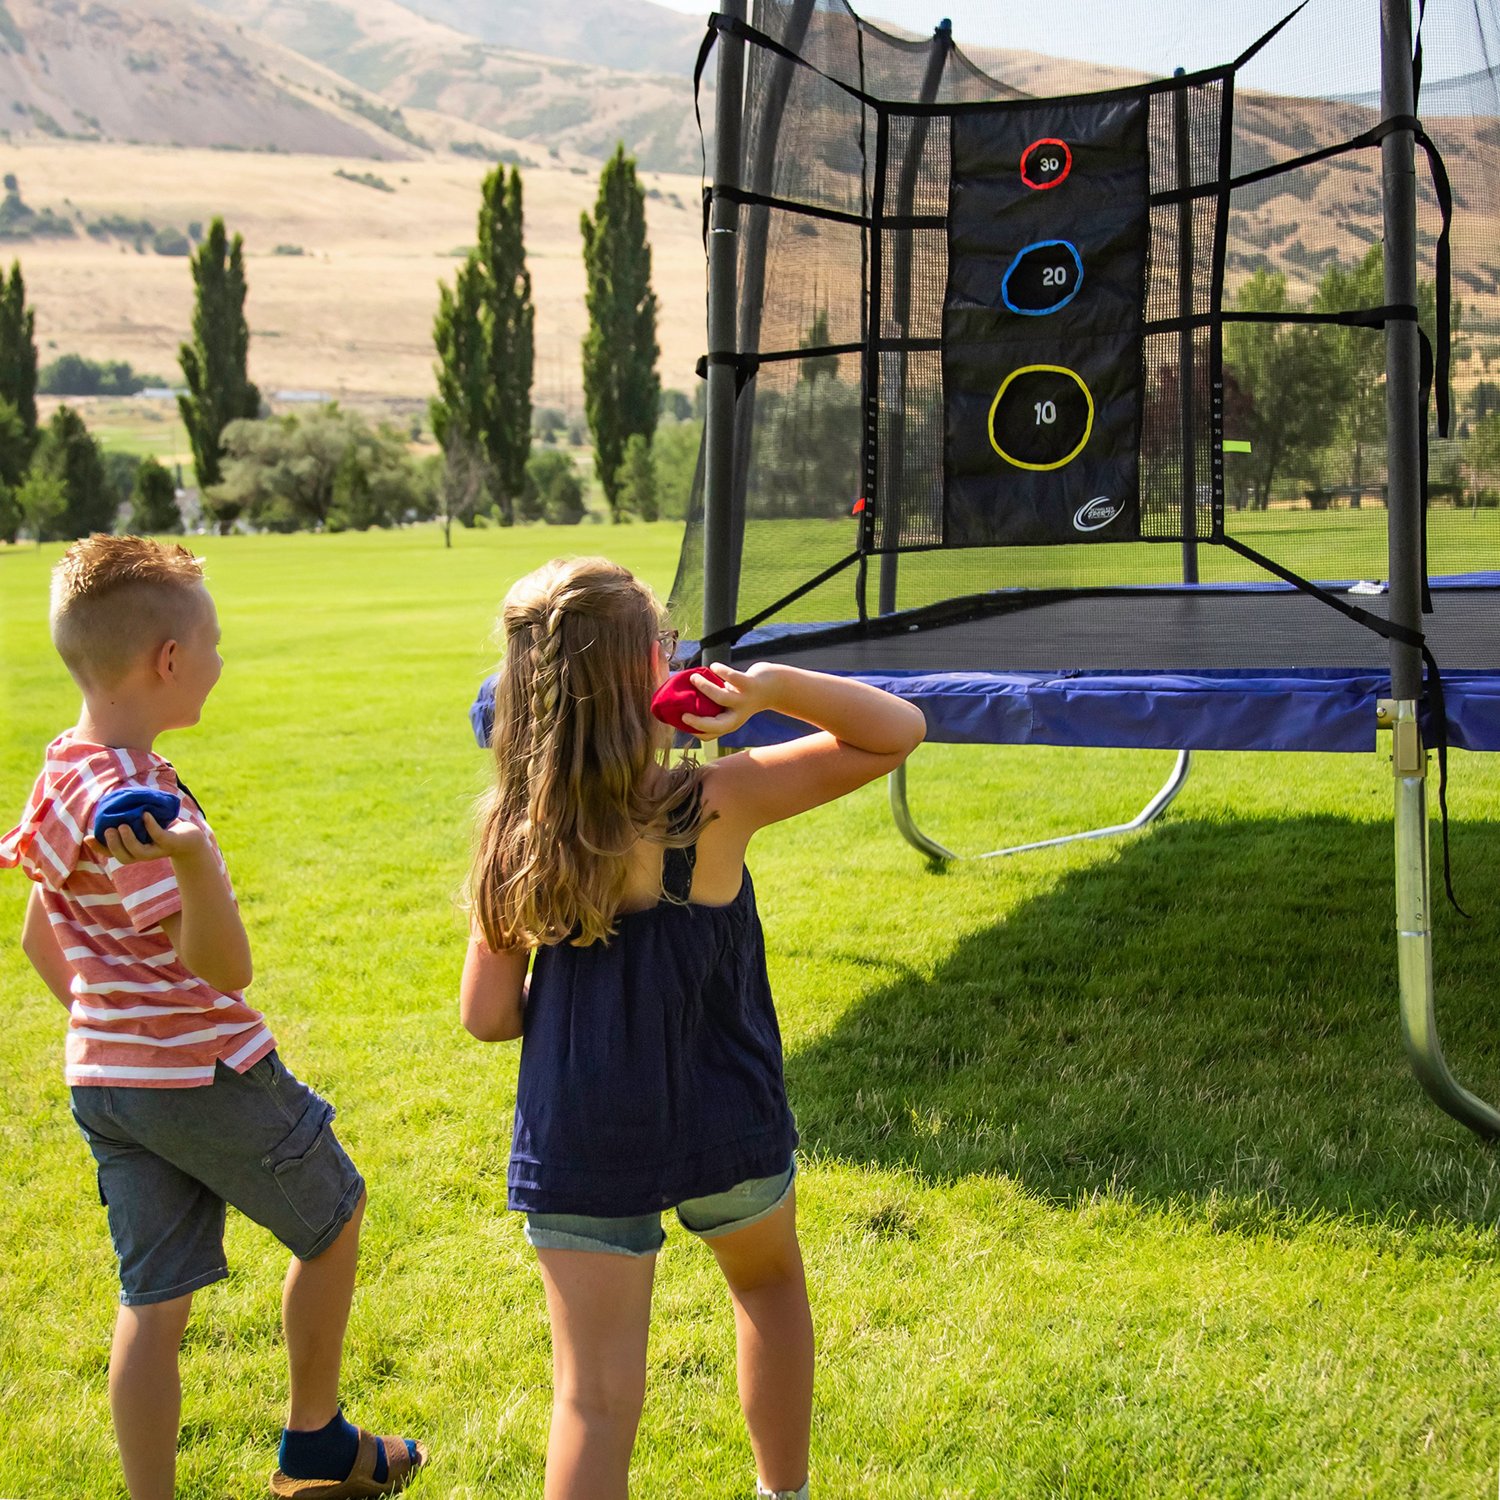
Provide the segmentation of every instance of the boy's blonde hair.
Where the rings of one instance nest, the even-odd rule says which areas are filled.
[[[97,533],[70,546],[52,572],[50,613],[51,639],[75,680],[85,689],[113,685],[147,653],[156,651],[168,639],[181,639],[203,615],[204,563],[181,544],[164,544],[145,538]]]
[[[505,655],[497,681],[493,737],[496,783],[481,801],[476,852],[468,889],[470,910],[488,945],[495,950],[570,942],[583,945],[609,938],[624,894],[629,853],[642,837],[664,845],[684,845],[696,837],[701,813],[682,819],[703,772],[691,762],[668,769],[670,736],[649,712],[653,692],[652,647],[664,625],[663,611],[651,591],[624,568],[598,557],[548,563],[515,583],[503,603]]]

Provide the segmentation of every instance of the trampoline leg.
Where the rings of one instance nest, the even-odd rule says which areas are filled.
[[[1144,828],[1158,817],[1176,797],[1185,783],[1191,767],[1191,751],[1180,750],[1168,779],[1136,817],[1128,822],[994,850],[972,857],[984,859],[995,858],[1081,841],[1120,835]],[[948,850],[917,828],[909,809],[906,791],[906,765],[889,776],[891,808],[897,827],[910,844],[933,859],[954,860],[962,857]]]
[[[1417,705],[1408,699],[1394,704],[1395,833],[1397,933],[1401,1023],[1404,1041],[1415,1076],[1434,1103],[1484,1139],[1500,1139],[1500,1113],[1461,1086],[1448,1068],[1438,1036],[1435,1015],[1430,908],[1429,827],[1426,775],[1426,754],[1417,729]]]
[[[888,785],[891,810],[896,826],[906,840],[921,853],[933,859],[952,862],[960,857],[923,833],[914,822],[908,804],[906,789],[906,764],[904,763],[888,776]]]

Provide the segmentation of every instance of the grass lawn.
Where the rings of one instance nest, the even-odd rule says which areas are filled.
[[[762,835],[751,849],[805,1156],[799,1202],[819,1343],[813,1489],[827,1500],[1048,1496],[1479,1496],[1495,1486],[1500,1372],[1500,1167],[1493,1152],[1425,1103],[1401,1056],[1395,1005],[1389,766],[1378,757],[1208,754],[1160,826],[1131,840],[929,869],[892,830],[880,785]],[[503,1191],[517,1051],[474,1044],[455,1021],[463,926],[455,910],[472,799],[486,771],[464,718],[504,587],[555,550],[604,549],[666,591],[677,559],[676,527],[458,532],[448,552],[437,533],[201,539],[223,620],[226,672],[199,728],[161,742],[205,803],[229,858],[257,954],[254,1000],[270,1017],[289,1065],[339,1104],[339,1130],[373,1189],[346,1369],[345,1404],[365,1424],[426,1437],[434,1463],[411,1493],[434,1500],[539,1495],[549,1397],[549,1354],[542,1288]],[[117,1280],[87,1151],[66,1111],[59,1013],[13,944],[25,882],[0,879],[1,1076],[0,1415],[9,1436],[0,1494],[34,1500],[120,1497],[104,1374]],[[231,1215],[231,1280],[201,1293],[186,1344],[180,1495],[209,1500],[262,1495],[285,1394],[277,1296],[285,1256],[265,1233]],[[709,1256],[668,1219],[633,1494],[726,1500],[751,1494],[754,1474],[734,1391],[731,1316]],[[926,747],[912,763],[912,805],[938,838],[970,850],[1130,815],[1166,773],[1167,754]],[[1450,1061],[1480,1094],[1500,1095],[1500,766],[1485,757],[1453,757],[1455,873],[1473,921],[1435,907],[1437,987]],[[20,811],[47,738],[72,720],[76,699],[45,639],[45,598],[52,549],[0,551],[0,800]]]

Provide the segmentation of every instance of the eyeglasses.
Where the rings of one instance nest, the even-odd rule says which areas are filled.
[[[680,632],[674,628],[658,632],[657,639],[663,658],[669,666],[675,664],[680,636]]]

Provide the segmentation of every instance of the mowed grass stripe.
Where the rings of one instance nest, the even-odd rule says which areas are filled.
[[[821,1351],[813,1470],[819,1494],[838,1497],[1476,1495],[1495,1482],[1499,1175],[1493,1154],[1424,1102],[1402,1059],[1395,1016],[1389,768],[1377,757],[1204,755],[1164,823],[1135,839],[932,871],[894,835],[880,785],[761,836],[752,853],[806,1160],[798,1196]],[[665,592],[676,562],[675,527],[457,533],[451,553],[432,530],[373,536],[200,539],[223,617],[227,670],[199,728],[162,741],[206,805],[228,853],[257,953],[256,990],[292,1067],[338,1103],[340,1131],[373,1187],[344,1394],[359,1421],[427,1437],[436,1457],[420,1491],[452,1500],[540,1493],[550,1360],[540,1284],[503,1191],[517,1052],[474,1044],[457,1026],[454,998],[464,935],[452,900],[465,868],[469,807],[487,772],[465,723],[499,600],[511,579],[556,551],[605,550]],[[0,950],[7,1014],[0,1243],[0,1411],[14,1436],[0,1491],[34,1500],[120,1496],[103,1382],[116,1273],[61,1075],[62,1018],[8,940]],[[180,1494],[201,1500],[262,1494],[285,1393],[276,1296],[285,1256],[263,1232],[231,1215],[231,1281],[202,1294],[187,1340]],[[633,1494],[745,1496],[754,1478],[735,1396],[728,1304],[708,1256],[669,1221]],[[939,838],[972,850],[1129,816],[1166,774],[1167,754],[930,746],[912,762],[912,803]],[[1495,999],[1500,777],[1491,758],[1458,755],[1452,768],[1456,871],[1473,923],[1438,906],[1437,981],[1449,1056],[1472,1088],[1500,1095]],[[45,641],[47,550],[0,554],[0,798],[19,811],[46,738],[73,718],[76,698]],[[0,931],[15,933],[25,892],[14,874],[0,882]]]

